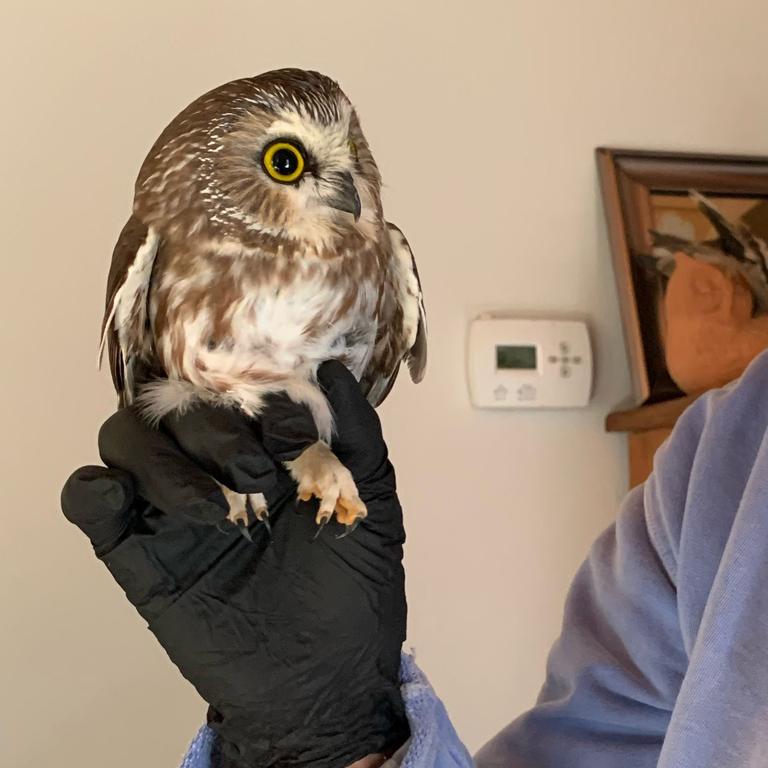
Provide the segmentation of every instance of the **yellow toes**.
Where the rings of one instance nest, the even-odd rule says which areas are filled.
[[[344,525],[352,525],[356,520],[364,518],[367,514],[367,510],[363,502],[357,497],[350,498],[342,497],[337,500],[335,510],[338,522]]]

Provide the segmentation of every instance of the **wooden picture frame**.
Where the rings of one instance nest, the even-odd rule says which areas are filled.
[[[639,405],[669,400],[683,395],[669,375],[665,362],[660,310],[664,289],[664,279],[647,271],[638,263],[637,254],[649,253],[653,247],[650,231],[655,227],[659,206],[666,200],[682,201],[692,189],[723,203],[732,202],[736,208],[768,200],[768,157],[643,151],[600,147],[596,151],[596,155],[627,349],[629,357],[635,403]]]

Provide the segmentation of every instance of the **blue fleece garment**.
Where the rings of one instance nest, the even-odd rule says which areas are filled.
[[[567,601],[562,632],[549,657],[546,681],[536,706],[501,732],[476,757],[479,766],[515,768],[763,768],[768,765],[768,401],[768,353],[763,353],[736,383],[704,395],[688,409],[656,456],[653,472],[645,484],[629,493],[616,523],[599,538],[576,577]]]
[[[615,524],[599,537],[573,583],[566,604],[562,633],[549,655],[546,680],[536,706],[499,733],[475,756],[479,768],[764,768],[768,765],[768,412],[768,352],[756,359],[738,382],[700,397],[682,416],[668,441],[657,452],[654,470],[645,484],[628,494]],[[470,763],[443,707],[419,671],[405,665],[403,695],[414,733],[420,733],[403,759],[408,768],[460,768]],[[203,728],[196,741],[204,758],[210,748],[211,733]],[[409,702],[408,674],[418,683],[418,707]],[[207,758],[190,762],[189,754],[183,768],[208,768]],[[419,753],[421,742],[436,746]]]

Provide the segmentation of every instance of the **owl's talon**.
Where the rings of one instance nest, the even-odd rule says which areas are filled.
[[[245,522],[241,520],[237,520],[237,525],[238,529],[245,539],[246,538],[249,542],[253,543],[253,539],[249,529]]]
[[[322,531],[326,526],[330,518],[324,518],[319,524],[316,532],[312,540],[315,541],[318,539]]]
[[[345,538],[350,535],[358,528],[359,524],[361,518],[358,518],[352,523],[346,526],[346,530],[341,534],[335,537],[337,541]]]

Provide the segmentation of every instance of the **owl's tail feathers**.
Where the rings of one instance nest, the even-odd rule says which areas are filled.
[[[176,412],[180,414],[186,412],[195,402],[204,401],[215,403],[221,399],[213,393],[186,381],[175,379],[157,379],[143,385],[137,398],[136,403],[142,416],[151,424],[155,426],[168,414]]]
[[[210,390],[187,381],[176,379],[158,379],[143,385],[136,401],[139,411],[150,424],[157,425],[169,412],[184,413],[197,402],[204,402],[214,405],[221,405],[240,408],[250,417],[257,417],[263,409],[266,395],[276,392],[285,392],[292,401],[305,405],[309,409],[318,431],[319,439],[329,443],[334,432],[334,418],[327,399],[315,382],[299,377],[287,378],[279,383],[262,384],[244,383],[233,384],[224,392]]]

